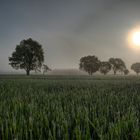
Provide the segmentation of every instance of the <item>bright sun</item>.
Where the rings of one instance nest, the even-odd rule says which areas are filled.
[[[128,36],[128,40],[130,47],[136,50],[140,50],[140,28],[136,28],[132,30],[131,30]]]
[[[132,38],[134,45],[140,46],[140,31],[136,31],[135,33],[134,31]]]

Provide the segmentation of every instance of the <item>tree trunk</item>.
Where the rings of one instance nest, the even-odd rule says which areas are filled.
[[[31,75],[30,74],[30,70],[27,70],[26,73],[27,76]]]
[[[113,74],[116,75],[116,69],[117,68],[113,67]]]
[[[114,71],[114,75],[116,75],[116,71]]]

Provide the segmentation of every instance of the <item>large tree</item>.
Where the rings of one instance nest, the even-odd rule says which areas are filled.
[[[11,57],[9,57],[9,59],[10,63],[9,63],[13,68],[18,70],[19,69],[23,69],[25,70],[27,75],[30,75],[30,71],[35,70],[39,68],[41,68],[42,64],[44,61],[44,53],[42,47],[42,45],[41,45],[36,41],[30,38],[26,40],[22,40],[19,45],[17,45],[14,52],[13,52]]]
[[[109,62],[111,65],[114,75],[118,72],[116,71],[123,72],[126,68],[125,63],[122,59],[118,58],[111,58],[110,57]]]
[[[91,55],[83,57],[80,59],[80,69],[84,71],[88,72],[89,75],[91,75],[97,71],[99,70],[100,66],[100,62],[96,56],[89,56]]]
[[[105,75],[111,70],[111,64],[108,62],[101,62],[99,71]]]
[[[135,72],[136,72],[137,76],[140,72],[140,63],[135,63],[131,65],[131,69]]]

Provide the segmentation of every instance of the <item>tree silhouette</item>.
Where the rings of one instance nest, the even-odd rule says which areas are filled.
[[[11,57],[9,57],[9,59],[10,63],[9,63],[13,68],[17,70],[19,69],[23,69],[25,70],[27,75],[30,75],[30,71],[33,70],[37,70],[35,69],[41,68],[42,64],[44,60],[44,53],[42,47],[38,42],[33,40],[30,38],[26,40],[22,40],[19,45],[17,45],[14,52],[13,52]]]
[[[123,60],[119,58],[111,58],[110,57],[109,62],[111,65],[114,75],[118,72],[116,71],[123,72],[126,68],[125,64]]]
[[[131,69],[135,72],[136,72],[137,76],[140,72],[140,63],[136,62],[138,63],[135,63],[131,65]]]
[[[129,70],[127,69],[126,69],[122,72],[124,72],[124,75],[128,75],[129,74]]]
[[[111,64],[108,62],[101,62],[99,71],[105,75],[111,70]]]
[[[80,63],[79,66],[80,64],[80,69],[84,71],[88,72],[89,75],[91,75],[97,71],[98,71],[100,66],[100,62],[96,56],[89,56],[91,55],[83,57],[80,59]]]
[[[44,63],[42,68],[43,70],[43,74],[44,76],[46,72],[47,74],[47,72],[52,70],[45,64]]]

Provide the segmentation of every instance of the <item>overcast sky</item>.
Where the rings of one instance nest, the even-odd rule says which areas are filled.
[[[140,4],[139,0],[16,0],[0,0],[0,71],[11,71],[12,69],[8,64],[8,58],[17,45],[21,40],[26,39],[31,37],[39,42],[43,46],[45,53],[45,61],[51,69],[62,68],[78,68],[79,61],[80,57],[87,55],[94,55],[98,56],[100,60],[107,60],[111,57],[118,57],[123,59],[128,67],[134,62],[140,61],[140,52],[137,52],[128,47],[128,44],[126,40],[128,32],[136,26],[140,26]]]

